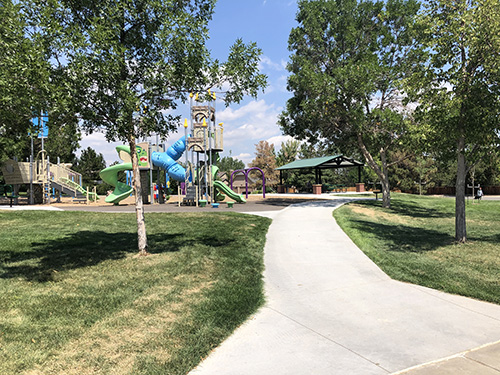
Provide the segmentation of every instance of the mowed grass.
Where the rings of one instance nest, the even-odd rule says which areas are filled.
[[[469,201],[466,207],[468,242],[464,244],[457,244],[454,240],[455,226],[454,206],[456,201],[452,198],[442,198],[397,194],[392,194],[391,209],[382,209],[380,201],[360,201],[346,205],[334,211],[334,217],[342,228],[359,247],[385,272],[394,279],[421,285],[451,293],[458,294],[500,304],[500,201],[483,201],[479,204]]]
[[[151,256],[136,257],[137,249],[135,215],[76,212],[19,211],[0,213],[0,374],[185,374],[191,369],[263,303],[263,249],[270,220],[260,217],[229,213],[171,214],[147,214],[146,219]]]

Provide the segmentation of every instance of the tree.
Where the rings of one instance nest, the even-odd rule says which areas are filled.
[[[246,45],[238,39],[232,47],[226,64],[211,59],[205,45],[208,34],[208,24],[214,10],[215,0],[201,0],[193,2],[182,0],[119,0],[78,2],[67,0],[55,0],[48,4],[41,0],[33,0],[38,7],[39,20],[45,33],[58,36],[60,42],[58,51],[69,62],[63,67],[67,81],[72,83],[75,103],[85,132],[104,131],[107,140],[127,142],[130,147],[133,169],[133,184],[135,196],[139,254],[147,254],[147,240],[136,146],[136,139],[156,133],[164,137],[178,126],[179,117],[172,114],[179,101],[184,101],[190,91],[205,93],[208,89],[227,88],[224,98],[225,103],[238,102],[247,94],[254,96],[266,85],[266,77],[258,72],[258,63],[261,52],[254,43]]]
[[[95,150],[90,147],[86,148],[88,149],[82,150],[81,157],[76,159],[76,163],[73,165],[73,169],[81,174],[84,186],[92,186],[97,184],[101,181],[100,174],[99,176],[100,171],[106,168],[106,163],[104,157],[102,153],[97,154]]]
[[[276,184],[278,180],[278,174],[276,170],[277,167],[276,162],[276,157],[274,148],[274,144],[270,144],[266,141],[258,141],[260,142],[254,146],[256,146],[255,157],[250,164],[250,167],[258,167],[264,172],[266,180],[270,185]]]
[[[292,162],[296,160],[299,154],[300,142],[296,140],[292,139],[283,142],[277,156],[276,161],[278,167]]]
[[[288,89],[294,93],[280,119],[280,125],[285,133],[299,139],[306,139],[313,144],[322,141],[333,144],[335,149],[342,149],[343,153],[360,150],[368,165],[377,175],[382,184],[384,208],[390,206],[389,166],[388,155],[390,151],[413,138],[410,117],[401,104],[400,82],[411,69],[418,54],[414,37],[414,17],[420,7],[416,0],[361,1],[351,0],[321,1],[317,0],[300,0],[297,20],[300,25],[291,31],[288,48],[293,52],[288,68],[291,74],[288,80]]]
[[[410,150],[397,151],[390,157],[402,161],[390,167],[390,175],[391,185],[405,192],[408,192],[421,194],[425,193],[427,188],[435,186],[434,178],[437,172],[437,164],[435,159],[429,155],[418,154]]]
[[[423,42],[428,51],[427,58],[421,63],[421,71],[413,75],[407,82],[407,89],[412,100],[418,101],[417,114],[422,121],[427,121],[432,127],[429,139],[435,149],[439,149],[442,157],[455,157],[456,163],[455,240],[460,243],[467,241],[465,207],[466,177],[469,170],[486,154],[498,147],[500,124],[498,120],[500,113],[500,67],[498,63],[500,56],[500,3],[496,0],[430,0],[420,19],[424,29]]]
[[[246,167],[245,166],[244,162],[231,156],[225,156],[227,157],[222,157],[218,163],[217,164],[221,172],[226,172],[229,176],[232,171],[237,170],[243,169]]]
[[[22,153],[27,149],[29,154],[29,148],[28,131],[33,113],[45,109],[46,99],[49,95],[49,82],[50,66],[44,54],[45,49],[39,38],[31,38],[28,21],[25,16],[23,6],[17,2],[7,0],[0,4],[0,63],[0,161],[12,155],[23,157]]]
[[[30,139],[27,133],[35,131],[30,120],[42,112],[47,112],[49,116],[49,138],[45,143],[45,148],[53,158],[58,157],[65,162],[72,162],[81,135],[77,128],[78,120],[70,107],[71,95],[69,88],[61,79],[61,72],[50,63],[51,37],[40,33],[37,25],[32,20],[32,7],[28,3],[8,1],[1,2],[0,9],[0,71],[0,161],[8,157],[17,156],[21,161],[30,156]],[[35,155],[41,149],[40,140],[34,138]]]

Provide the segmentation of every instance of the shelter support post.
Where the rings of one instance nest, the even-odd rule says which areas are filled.
[[[278,186],[278,193],[285,193],[286,191],[285,187],[283,183],[283,171],[281,170],[279,171],[280,175],[280,182]]]
[[[321,174],[320,170],[317,168],[315,168],[315,179],[316,183],[312,185],[313,189],[313,194],[320,194],[322,193]]]
[[[361,166],[358,166],[358,183],[356,183],[356,192],[365,192],[365,187],[364,183],[361,182]]]

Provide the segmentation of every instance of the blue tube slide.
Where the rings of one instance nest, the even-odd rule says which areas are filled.
[[[167,171],[169,177],[175,180],[180,181],[184,181],[186,173],[185,169],[180,165],[176,161],[181,157],[183,153],[186,149],[186,140],[184,136],[167,149],[167,152],[153,152],[151,158],[153,165],[161,168]]]

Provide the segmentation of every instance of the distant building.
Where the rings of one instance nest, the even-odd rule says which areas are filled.
[[[234,191],[239,194],[245,194],[245,177],[243,173],[238,173],[233,176],[233,182],[232,186]],[[250,175],[248,178],[248,192],[249,194],[261,187],[262,182],[262,178],[256,177]]]

